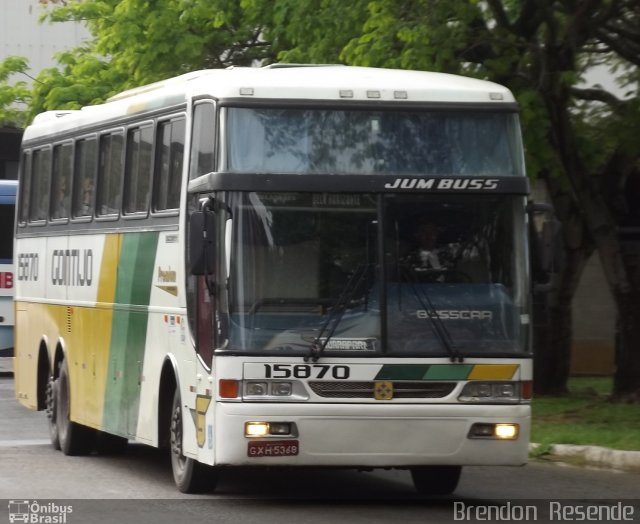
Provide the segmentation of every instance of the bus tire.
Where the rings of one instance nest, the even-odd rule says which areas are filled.
[[[461,474],[462,466],[423,466],[411,468],[411,474],[415,488],[421,495],[436,496],[450,495],[457,487]]]
[[[71,421],[70,416],[70,384],[66,358],[61,362],[56,391],[56,422],[60,447],[64,454],[71,456],[88,454],[93,448],[95,437],[95,431],[87,427]]]
[[[179,390],[176,389],[173,399],[170,424],[170,450],[172,471],[175,483],[181,493],[199,493],[205,491],[214,491],[217,479],[214,468],[203,464],[194,459],[184,456],[182,452],[183,424],[182,408]]]
[[[55,450],[61,450],[58,430],[57,419],[57,413],[56,408],[58,395],[57,390],[60,382],[51,375],[50,375],[47,382],[45,398],[45,408],[48,421],[48,425],[50,440],[52,445]]]

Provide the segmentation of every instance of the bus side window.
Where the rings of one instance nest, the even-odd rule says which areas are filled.
[[[215,170],[215,106],[209,102],[196,104],[193,110],[193,122],[190,160],[189,179],[191,180]]]
[[[95,182],[97,163],[97,150],[95,138],[89,138],[76,141],[73,198],[73,217],[87,217],[93,215],[93,210],[95,189]]]
[[[153,141],[153,125],[146,125],[140,127],[129,129],[127,136],[124,193],[124,214],[144,213],[148,212],[151,177]]]
[[[72,165],[72,157],[73,149],[71,143],[56,145],[53,151],[53,176],[52,178],[50,219],[67,219],[69,215],[71,188],[70,184]]]
[[[122,132],[116,132],[107,134],[101,136],[99,147],[98,188],[96,199],[96,212],[97,216],[112,216],[119,214],[121,203],[121,186],[123,171],[123,161],[124,139]]]
[[[162,211],[175,209],[179,208],[180,198],[181,180],[184,155],[185,119],[181,117],[170,121],[165,121],[158,124],[156,147],[154,202],[153,211]]]
[[[25,151],[22,156],[21,167],[20,186],[19,190],[20,194],[19,209],[19,223],[25,225],[28,220],[31,182],[32,154],[30,151]]]
[[[31,222],[38,221],[43,221],[47,219],[49,204],[49,200],[51,172],[51,149],[46,149],[34,150],[31,175],[31,185],[29,209],[29,218]]]

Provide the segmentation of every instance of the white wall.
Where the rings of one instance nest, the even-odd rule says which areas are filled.
[[[55,23],[39,22],[40,17],[46,7],[37,0],[0,0],[0,61],[10,56],[22,56],[28,58],[31,76],[36,76],[40,70],[56,65],[54,55],[63,50],[75,47],[91,37],[83,25],[73,22]],[[25,77],[25,81],[30,80]]]

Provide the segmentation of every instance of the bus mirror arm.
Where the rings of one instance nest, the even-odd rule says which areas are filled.
[[[203,276],[213,275],[214,270],[214,264],[215,242],[216,238],[215,231],[215,214],[206,203],[200,211],[193,212],[190,217],[189,224],[189,268],[192,275]]]

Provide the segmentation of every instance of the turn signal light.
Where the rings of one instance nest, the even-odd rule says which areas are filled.
[[[218,384],[218,388],[219,396],[222,398],[234,399],[239,397],[240,386],[239,388],[240,382],[236,380],[224,379],[220,379]]]

